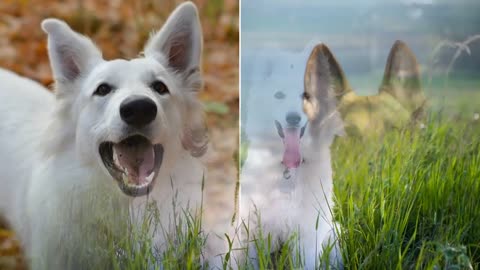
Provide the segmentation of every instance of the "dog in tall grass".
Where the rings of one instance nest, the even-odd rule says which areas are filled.
[[[300,249],[293,250],[298,264],[307,269],[314,269],[320,266],[343,267],[337,236],[338,229],[333,223],[333,186],[330,147],[336,136],[349,135],[359,137],[381,134],[387,130],[417,122],[421,117],[425,101],[421,88],[417,62],[411,50],[400,40],[393,45],[387,61],[384,78],[378,94],[373,96],[359,96],[353,92],[339,64],[327,46],[323,44],[308,47],[301,55],[273,50],[250,57],[246,54],[246,63],[254,63],[244,83],[248,89],[246,95],[246,114],[243,120],[245,133],[248,138],[248,151],[241,173],[242,197],[241,216],[247,228],[243,238],[250,259],[256,266],[265,267],[265,257],[261,259],[262,253],[278,253],[288,242],[291,247],[293,235],[297,235],[294,245],[299,243]]]
[[[99,246],[107,235],[113,237],[110,243],[118,244],[135,230],[140,231],[148,224],[147,232],[152,234],[151,243],[133,243],[134,248],[148,245],[159,254],[166,249],[168,236],[177,229],[177,219],[182,215],[194,217],[200,214],[204,168],[198,159],[206,150],[208,138],[204,124],[202,106],[197,97],[202,85],[201,67],[202,35],[197,9],[192,3],[183,3],[173,12],[159,32],[153,34],[145,46],[143,56],[129,60],[118,59],[109,61],[103,59],[101,52],[90,39],[73,31],[65,22],[55,19],[45,19],[40,27],[48,34],[48,51],[55,82],[53,94],[37,83],[4,70],[0,70],[0,98],[3,102],[0,124],[0,161],[1,167],[0,214],[18,234],[33,269],[93,269],[95,258],[101,254],[95,247]],[[158,211],[151,215],[158,223],[144,219],[152,203]],[[126,252],[125,247],[110,251],[117,256]]]

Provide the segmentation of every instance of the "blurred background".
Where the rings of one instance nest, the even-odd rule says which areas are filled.
[[[476,0],[367,0],[315,1],[299,0],[295,1],[277,0],[244,0],[241,5],[242,55],[242,120],[248,104],[249,88],[253,75],[248,72],[255,64],[256,58],[254,53],[259,50],[277,52],[271,48],[301,52],[307,44],[313,41],[320,41],[328,45],[344,70],[353,88],[359,95],[370,95],[376,93],[381,80],[390,48],[397,39],[405,41],[415,53],[419,62],[422,74],[422,84],[432,107],[448,110],[455,114],[460,112],[467,117],[477,117],[480,109],[480,2]]]
[[[53,83],[46,47],[46,36],[40,28],[40,22],[46,17],[56,17],[64,20],[75,30],[92,38],[101,49],[105,59],[136,57],[143,48],[144,44],[153,30],[159,30],[173,9],[183,1],[167,0],[71,0],[65,1],[43,0],[0,0],[0,68],[9,69],[39,82],[48,87]],[[238,131],[239,95],[238,80],[239,30],[238,19],[239,5],[237,0],[200,0],[194,1],[199,9],[204,37],[204,54],[203,58],[204,90],[200,95],[205,104],[211,142],[209,150],[203,159],[209,170],[207,182],[214,183],[207,190],[207,203],[210,209],[218,215],[225,213],[225,218],[231,218],[228,210],[232,210],[236,170],[233,157],[238,145]],[[0,269],[23,269],[19,248],[11,231],[0,228]]]

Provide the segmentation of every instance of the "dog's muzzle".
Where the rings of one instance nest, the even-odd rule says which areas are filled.
[[[147,194],[152,190],[163,160],[164,149],[161,144],[153,145],[146,137],[139,135],[135,135],[126,138],[117,143],[111,142],[104,142],[99,145],[99,153],[104,164],[110,174],[116,181],[121,189],[126,195],[133,196],[142,196]]]

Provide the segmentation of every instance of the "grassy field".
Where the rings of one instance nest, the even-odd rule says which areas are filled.
[[[409,131],[387,134],[382,145],[369,142],[358,143],[352,140],[347,140],[337,143],[333,149],[335,158],[334,167],[335,174],[337,203],[336,216],[342,231],[341,243],[346,269],[477,269],[480,265],[480,204],[478,199],[480,194],[480,156],[479,123],[473,120],[460,121],[446,118],[434,113],[423,130],[413,134]]]
[[[446,80],[436,78],[424,87],[429,100],[429,113],[422,129],[390,131],[381,138],[338,138],[332,147],[336,204],[334,211],[341,233],[340,242],[345,269],[478,269],[480,265],[480,123],[479,115],[480,105],[479,81],[473,78]],[[294,235],[288,245],[275,257],[270,257],[271,249],[269,236],[263,235],[263,239],[255,244],[261,251],[262,269],[271,269],[274,265],[278,269],[301,268],[300,252]],[[251,269],[252,265],[245,264],[241,269]]]
[[[338,138],[332,147],[336,201],[334,212],[341,231],[340,242],[345,269],[478,269],[480,264],[480,120],[472,111],[477,105],[472,99],[467,107],[464,103],[469,99],[468,90],[459,86],[460,95],[442,96],[431,99],[431,109],[423,128],[418,130],[397,130],[389,132],[379,139]],[[163,255],[165,269],[199,269],[207,265],[201,263],[201,250],[204,239],[198,223],[191,221],[194,226],[187,226],[180,241],[171,244],[181,248],[172,248]],[[301,269],[301,251],[294,235],[276,256],[271,256],[271,238],[267,235],[262,235],[263,240],[257,240],[255,244],[259,250],[262,263],[261,269]],[[253,269],[253,264],[243,262],[240,269]],[[478,97],[477,92],[472,92],[470,99]],[[445,109],[440,109],[440,104],[445,104]],[[262,232],[251,232],[258,235]]]
[[[440,112],[431,114],[424,129],[414,132],[408,130],[391,132],[385,135],[382,143],[378,143],[378,139],[364,140],[342,138],[337,140],[332,148],[336,200],[337,205],[334,211],[342,232],[340,243],[346,269],[479,269],[480,262],[480,122],[471,118],[447,116]],[[291,250],[298,250],[296,243],[292,241],[293,247],[283,249],[280,256],[273,259],[269,256],[270,252],[268,236],[264,236],[265,241],[259,241],[256,245],[262,250],[265,269],[276,265],[278,269],[288,269],[299,267],[298,256],[291,256]]]

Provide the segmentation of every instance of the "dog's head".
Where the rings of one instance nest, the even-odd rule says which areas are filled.
[[[258,137],[268,138],[267,144],[272,141],[276,146],[279,138],[283,144],[281,158],[281,162],[287,170],[295,169],[302,165],[305,136],[309,131],[312,122],[302,108],[306,96],[304,88],[305,65],[315,45],[313,43],[300,52],[279,49],[259,50],[249,51],[241,56],[249,66],[244,70],[245,76],[242,80],[242,95],[247,101],[246,109],[242,108],[242,113],[246,112],[246,116],[242,120],[245,125],[245,132],[249,139],[254,140]],[[322,98],[322,95],[328,91],[337,91],[338,88],[332,87],[328,89],[321,88],[313,89],[326,86],[333,82],[329,66],[323,63],[327,58],[322,54],[316,63],[311,56],[308,74],[313,75],[306,78],[317,86],[308,85],[307,92]],[[322,72],[326,74],[310,74],[318,64],[322,64]],[[317,75],[325,76],[317,81]],[[321,98],[321,102],[329,102],[326,100]],[[338,126],[340,134],[341,127]]]
[[[275,145],[281,138],[285,149],[282,160],[283,165],[287,168],[297,168],[301,162],[301,138],[305,132],[307,121],[301,106],[302,82],[306,53],[273,48],[275,49],[252,51],[250,55],[242,56],[250,65],[245,71],[247,80],[242,85],[242,93],[246,98],[248,108],[244,109],[247,113],[246,132],[251,138],[256,136],[270,139],[274,138]]]
[[[279,79],[283,77],[293,81],[279,83],[273,97],[277,100],[277,105],[272,109],[274,113],[276,130],[283,142],[283,150],[282,163],[285,168],[285,172],[294,170],[300,166],[303,161],[302,139],[308,129],[312,139],[327,146],[333,140],[334,136],[342,134],[343,130],[342,122],[337,114],[337,101],[340,97],[341,89],[334,80],[336,72],[328,62],[330,54],[329,49],[320,44],[316,46],[311,51],[312,46],[307,46],[307,53],[301,57],[294,55],[296,62],[286,56],[284,60],[289,60],[292,64],[284,65],[285,72],[280,72]],[[301,86],[303,76],[303,90]],[[307,63],[305,69],[305,58]]]
[[[160,31],[151,36],[144,49],[144,56],[130,60],[121,59],[106,61],[90,39],[75,32],[64,22],[54,19],[43,20],[42,28],[48,35],[48,49],[56,86],[59,125],[62,125],[63,137],[55,144],[59,147],[69,147],[65,144],[74,144],[82,162],[90,166],[98,166],[108,176],[114,179],[125,194],[132,196],[141,196],[150,192],[165,159],[174,160],[178,154],[185,150],[195,157],[205,153],[207,142],[206,130],[203,121],[203,110],[196,96],[202,85],[200,68],[202,48],[202,35],[196,7],[191,3],[186,3],[179,6],[170,16]]]
[[[301,142],[307,128],[309,133],[309,143],[305,145],[308,149],[303,149],[310,152],[309,158],[321,158],[318,152],[322,149],[328,149],[336,135],[343,135],[343,122],[338,111],[338,105],[344,93],[346,81],[341,81],[337,80],[339,74],[341,70],[331,63],[332,55],[328,48],[322,44],[318,44],[312,49],[303,72],[304,77],[303,84],[304,82],[303,92],[294,99],[297,104],[299,110],[290,110],[286,111],[283,122],[275,121],[277,132],[282,139],[284,144],[284,151],[282,160],[282,164],[285,166],[284,177],[289,178],[290,172],[294,172],[301,164],[303,160]]]
[[[280,61],[286,61],[275,65],[275,67],[269,67],[267,64],[267,71],[271,70],[271,72],[275,71],[275,74],[270,74],[271,78],[269,81],[270,86],[273,86],[273,91],[269,93],[272,97],[274,101],[274,105],[271,109],[273,114],[275,127],[277,132],[283,143],[284,149],[282,159],[282,163],[287,170],[294,169],[299,167],[303,159],[301,151],[301,140],[307,127],[307,120],[302,111],[301,104],[299,100],[301,96],[301,88],[298,83],[293,80],[301,75],[303,68],[301,64],[297,63],[298,59],[290,59],[293,56],[286,53]],[[295,54],[294,57],[300,58]]]
[[[333,106],[337,108],[341,115],[345,128],[346,133],[351,136],[362,137],[381,134],[392,128],[402,128],[421,120],[426,102],[420,84],[420,76],[416,59],[414,55],[407,45],[401,41],[396,41],[390,52],[386,66],[383,80],[380,86],[378,94],[369,96],[360,96],[354,93],[341,67],[327,46],[323,44],[318,45],[313,51],[307,66],[307,72],[305,80],[307,89],[309,82],[316,82],[315,76],[309,76],[308,70],[319,72],[323,70],[323,75],[329,77],[334,90],[335,100],[327,96],[320,97],[309,102],[311,95],[306,91],[304,111],[313,119],[315,114],[323,115]],[[336,103],[322,105],[321,101],[326,99]],[[323,60],[323,67],[318,59],[314,62],[315,55]]]

